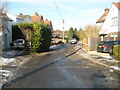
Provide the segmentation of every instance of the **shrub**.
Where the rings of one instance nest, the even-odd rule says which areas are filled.
[[[34,23],[30,23],[27,22],[18,24],[17,25],[21,31],[24,35],[25,40],[31,41],[31,37],[32,33],[34,27],[33,26]]]
[[[120,60],[120,45],[115,45],[113,49],[113,54],[116,60]]]
[[[40,47],[41,52],[42,51],[48,51],[51,43],[52,32],[50,28],[45,25],[43,25],[41,30],[42,32],[41,33],[42,39]]]
[[[33,24],[33,26],[34,32],[32,33],[31,42],[32,43],[31,52],[34,53],[39,51],[39,47],[41,43],[42,39],[41,38],[41,26],[40,28],[39,24],[35,24],[37,23]]]
[[[51,36],[52,36],[52,32],[51,29],[49,27],[47,27],[47,25],[41,23],[36,23],[34,24],[34,29],[35,30],[32,36],[33,42],[32,43],[35,43],[33,45],[36,48],[36,52],[44,52],[44,51],[48,51],[49,50],[49,47],[51,42]],[[40,43],[38,43],[38,40]],[[39,45],[36,47],[36,45]],[[36,39],[35,41],[34,39]],[[39,38],[38,38],[39,37]],[[36,43],[36,44],[35,44]],[[35,46],[34,45],[35,45]]]
[[[38,52],[47,51],[49,50],[49,48],[51,41],[52,32],[50,28],[46,25],[41,23],[20,23],[22,24],[18,24],[14,26],[13,27],[13,33],[14,31],[13,35],[14,37],[12,38],[23,38],[28,41],[31,41],[32,46],[31,47],[31,52],[34,53]]]

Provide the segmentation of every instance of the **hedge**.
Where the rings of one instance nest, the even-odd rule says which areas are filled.
[[[115,45],[113,49],[113,54],[116,60],[120,60],[120,45]]]
[[[28,41],[30,41],[32,45],[31,48],[31,52],[33,53],[47,51],[49,50],[49,48],[51,41],[52,32],[50,28],[46,25],[42,23],[20,23],[22,24],[18,24],[14,26],[13,27],[13,40],[21,38],[23,38]]]

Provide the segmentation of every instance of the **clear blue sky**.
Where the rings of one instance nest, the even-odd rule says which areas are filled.
[[[104,8],[110,8],[112,3],[113,2],[117,2],[120,0],[55,0],[56,2],[60,12],[62,16],[65,21],[64,28],[65,26],[65,30],[67,30],[71,27],[75,28],[80,29],[80,27],[84,27],[88,24],[95,24],[95,23],[100,16],[104,13]],[[10,14],[17,15],[20,13],[22,13],[26,15],[34,15],[34,12],[38,12],[39,15],[43,15],[43,18],[46,19],[47,17],[47,19],[52,21],[53,27],[56,31],[56,29],[63,30],[62,19],[59,14],[55,6],[54,1],[54,0],[7,0],[9,6],[8,7],[8,11]]]

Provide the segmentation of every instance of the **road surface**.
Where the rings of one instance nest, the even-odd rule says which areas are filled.
[[[80,48],[77,50],[75,52],[74,48],[76,47],[76,44],[72,45],[68,44],[66,47],[55,51],[45,52],[47,53],[43,55],[39,54],[34,55],[29,61],[21,66],[16,72],[14,78],[13,78],[8,82],[3,85],[3,88],[118,88],[118,86],[119,74],[111,71],[107,68],[98,64],[94,63],[87,59],[86,59],[76,53],[79,49],[80,50],[82,54],[83,52],[84,51]]]

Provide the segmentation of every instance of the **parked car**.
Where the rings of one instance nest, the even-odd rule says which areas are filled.
[[[114,45],[120,45],[120,41],[102,41],[99,45],[98,43],[97,50],[99,52],[106,52],[113,53],[113,49]]]
[[[55,40],[51,40],[51,45],[57,45],[57,41]]]
[[[71,44],[76,44],[77,43],[77,39],[76,38],[72,38],[70,41]]]
[[[23,39],[16,39],[13,43],[13,48],[18,49],[24,49],[25,45],[25,40]]]
[[[62,44],[64,43],[61,41],[55,40],[51,40],[51,45],[55,45]]]
[[[30,50],[31,48],[31,42],[29,41],[25,41],[25,48],[26,50]]]

